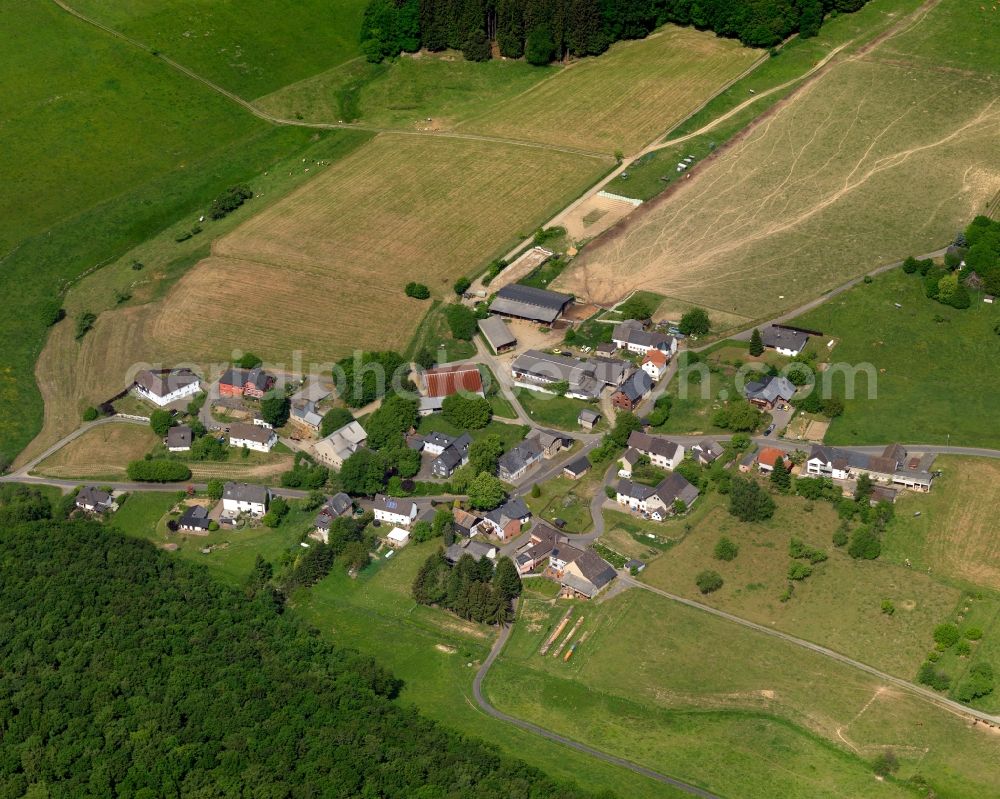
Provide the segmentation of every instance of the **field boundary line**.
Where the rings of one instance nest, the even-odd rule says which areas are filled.
[[[824,646],[743,618],[713,607],[666,591],[636,580],[630,576],[620,574],[618,579],[630,586],[642,589],[678,603],[792,644],[847,665],[907,691],[914,695],[951,712],[993,725],[1000,726],[1000,717],[967,706],[938,694],[932,690],[884,672],[874,667]]]
[[[61,9],[80,20],[105,32],[114,37],[159,59],[172,68],[242,107],[257,118],[275,125],[323,130],[353,130],[382,134],[386,133],[433,138],[450,138],[526,147],[566,153],[608,161],[614,161],[612,156],[604,153],[578,148],[492,136],[441,131],[437,132],[411,131],[343,123],[319,123],[282,118],[263,111],[251,102],[194,71],[159,51],[109,26],[78,11],[62,0],[51,0]]]

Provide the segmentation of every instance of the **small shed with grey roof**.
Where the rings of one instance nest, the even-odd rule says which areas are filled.
[[[517,343],[517,339],[511,331],[508,325],[499,316],[492,316],[479,321],[479,328],[490,347],[498,355],[514,348]]]

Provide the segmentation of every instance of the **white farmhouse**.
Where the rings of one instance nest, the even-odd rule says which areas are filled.
[[[178,400],[193,396],[201,391],[200,381],[197,375],[187,369],[172,370],[155,372],[148,370],[143,370],[136,375],[133,387],[136,393],[160,407],[168,405]]]
[[[417,505],[411,501],[389,497],[381,495],[376,495],[373,508],[375,519],[384,523],[407,527],[416,519],[418,512]]]
[[[223,499],[223,511],[233,516],[243,513],[247,513],[253,516],[263,516],[266,512],[269,499],[269,491],[266,486],[244,483],[227,482],[224,486]]]
[[[244,447],[251,450],[262,452],[270,452],[278,440],[277,434],[272,428],[256,424],[234,423],[230,426],[229,437],[230,446],[238,448]]]

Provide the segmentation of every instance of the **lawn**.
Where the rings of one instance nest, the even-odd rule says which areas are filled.
[[[644,40],[615,43],[605,55],[581,60],[516,97],[489,108],[479,116],[459,125],[462,130],[612,153],[618,149],[631,154],[696,110],[699,106],[758,59],[762,51],[745,48],[732,40],[718,38],[707,32],[667,25]]]
[[[139,460],[162,440],[148,426],[130,423],[110,423],[94,426],[40,463],[35,470],[37,474],[59,478],[100,479],[114,482],[125,478],[127,465],[130,461]]]
[[[453,280],[469,271],[469,265],[501,253],[593,181],[607,165],[600,159],[476,141],[381,135],[368,145],[328,167],[301,189],[259,214],[214,244],[212,256],[188,272],[167,296],[165,309],[153,323],[152,338],[186,350],[195,358],[220,358],[246,345],[243,319],[254,316],[255,352],[271,362],[286,363],[299,352],[304,362],[331,362],[357,349],[404,349],[427,311],[427,302],[405,297],[404,284],[415,279],[428,285],[436,297],[451,296]],[[217,304],[208,319],[196,312],[209,294]]]
[[[524,61],[494,60],[483,63],[468,62],[456,51],[424,52],[417,54],[405,54],[393,61],[375,65],[362,60],[352,61],[278,90],[258,100],[257,105],[268,112],[287,118],[301,118],[317,122],[357,121],[363,124],[419,130],[448,130],[467,118],[483,113],[484,107],[511,99],[561,71],[560,66],[534,67]]]
[[[239,3],[222,3],[201,0],[72,0],[73,7],[173,58],[185,66],[248,99],[260,96],[287,84],[304,79],[356,57],[364,0],[340,0],[333,4],[319,0],[245,0]]]
[[[912,252],[930,252],[946,244],[996,192],[1000,181],[1000,163],[993,145],[1000,116],[993,76],[960,74],[917,63],[892,64],[881,56],[894,41],[891,37],[861,56],[841,60],[758,121],[675,191],[643,206],[626,224],[588,246],[556,283],[556,287],[604,305],[641,288],[759,320],[792,308],[853,277]],[[994,46],[986,30],[966,46],[981,53]],[[940,9],[959,4],[959,0],[943,0]]]
[[[148,539],[158,544],[164,543],[164,539],[158,530],[159,522],[184,496],[184,491],[175,492],[136,492],[130,493],[119,509],[111,518],[109,524],[117,528],[129,536]]]
[[[847,396],[844,415],[833,420],[825,440],[837,444],[903,442],[1000,447],[1000,428],[994,423],[1000,410],[1000,401],[995,390],[995,366],[1000,358],[1000,338],[992,329],[1000,320],[1000,308],[983,303],[975,292],[971,308],[959,311],[926,298],[919,275],[907,275],[900,270],[893,270],[868,284],[860,284],[799,318],[793,323],[824,331],[824,338],[838,341],[828,357],[833,362],[850,366],[872,364],[877,373],[877,386],[869,387],[862,375],[853,397]],[[940,390],[946,385],[961,385],[960,391]]]
[[[516,397],[529,417],[539,425],[570,431],[581,431],[578,418],[581,409],[596,409],[596,404],[576,399],[524,389],[516,389]],[[603,417],[596,430],[600,431],[606,423]]]
[[[446,318],[442,311],[445,306],[440,300],[435,299],[431,302],[426,314],[414,333],[407,349],[407,354],[412,358],[422,350],[426,350],[440,363],[472,358],[476,353],[474,342],[453,338]]]
[[[540,497],[526,496],[525,500],[535,516],[551,523],[560,518],[566,522],[566,532],[583,533],[589,531],[593,524],[590,512],[590,501],[599,487],[604,470],[592,470],[577,481],[561,475],[538,485]]]
[[[994,783],[994,735],[836,662],[635,589],[599,605],[578,604],[575,615],[584,619],[575,639],[581,642],[570,660],[537,654],[540,646],[566,608],[565,602],[527,600],[508,645],[486,682],[487,693],[501,709],[703,786],[721,795],[734,797],[911,796],[910,790],[897,783],[876,780],[868,762],[888,746],[901,759],[901,780],[920,774],[940,795],[974,797]],[[878,725],[868,724],[867,714],[877,715]]]
[[[745,524],[729,514],[727,498],[714,494],[699,500],[707,506],[682,541],[671,549],[669,555],[652,562],[641,575],[643,582],[824,645],[905,679],[912,679],[924,658],[934,627],[956,607],[962,592],[924,573],[889,561],[857,561],[832,544],[832,535],[840,523],[831,504],[820,501],[810,503],[800,497],[776,496],[777,508],[771,521]],[[830,559],[813,567],[813,575],[795,583],[792,598],[785,603],[779,599],[788,586],[789,542],[793,536],[826,553]],[[726,582],[721,589],[704,597],[695,586],[695,576],[704,569],[716,570]],[[739,555],[729,563],[715,559],[712,551],[720,537],[727,537],[740,547]],[[881,612],[881,601],[890,599],[898,610],[890,617]]]
[[[449,422],[440,413],[435,413],[420,418],[417,429],[420,434],[427,434],[433,432],[440,432],[453,436],[458,436],[467,431],[475,441],[490,435],[495,435],[499,437],[506,450],[515,446],[523,440],[530,430],[524,425],[506,423],[495,420],[490,421],[485,427],[477,430],[465,430],[457,427]]]

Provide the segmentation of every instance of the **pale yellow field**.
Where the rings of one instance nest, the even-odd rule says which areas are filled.
[[[147,426],[128,423],[111,423],[95,426],[38,465],[36,470],[39,474],[58,478],[125,477],[127,463],[141,459],[159,440],[155,433]]]
[[[640,287],[756,320],[775,311],[794,308],[847,279],[912,253],[922,254],[945,246],[1000,188],[1000,80],[988,75],[953,74],[906,63],[882,63],[871,56],[840,62],[748,131],[732,147],[701,168],[673,194],[639,209],[626,225],[589,247],[557,286],[604,304]]]
[[[610,153],[619,148],[626,154],[634,153],[698,109],[703,103],[761,57],[762,51],[742,47],[737,41],[718,38],[712,34],[668,25],[644,40],[617,43],[603,56],[582,60],[493,110],[459,125],[460,130],[582,148]]]
[[[197,356],[224,355],[234,349],[249,348],[269,361],[288,362],[295,350],[309,360],[334,360],[356,349],[404,348],[430,303],[406,298],[402,288],[409,281],[425,282],[436,297],[450,296],[452,282],[528,234],[559,206],[594,181],[609,162],[559,152],[454,139],[384,135],[329,168],[309,184],[258,215],[215,244],[212,256],[188,272],[169,295],[152,331],[152,339]]]

